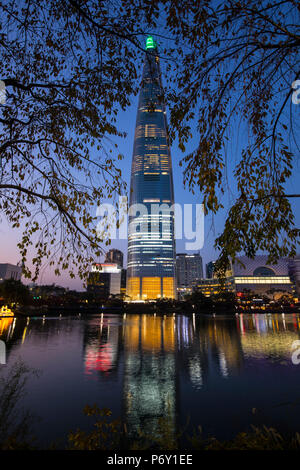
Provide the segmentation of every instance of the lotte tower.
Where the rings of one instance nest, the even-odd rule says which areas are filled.
[[[132,300],[142,300],[164,298],[175,298],[176,293],[175,266],[174,213],[172,209],[174,202],[174,195],[172,169],[168,132],[159,61],[156,44],[152,37],[148,36],[146,43],[145,61],[143,71],[137,114],[132,163],[128,239],[127,294]]]

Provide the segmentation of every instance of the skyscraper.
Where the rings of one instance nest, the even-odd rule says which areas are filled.
[[[155,41],[149,36],[146,42],[146,53],[138,106],[132,163],[128,239],[127,294],[134,300],[156,299],[162,297],[175,298],[175,250],[174,227],[174,214],[170,207],[174,204],[174,197],[171,158],[167,128],[166,113],[163,98],[159,60]]]
[[[115,263],[119,265],[121,267],[123,267],[123,254],[120,250],[116,249],[112,248],[114,249],[110,249],[106,254],[105,261],[105,263]]]
[[[121,291],[121,287],[122,269],[117,263],[95,263],[91,268],[87,282],[87,291],[96,294],[102,299],[105,300],[111,295],[120,295]]]
[[[202,258],[200,253],[190,254],[185,253],[181,253],[176,255],[176,260],[177,282],[177,286],[181,288],[186,287],[191,288],[193,281],[194,281],[203,277],[203,273]]]

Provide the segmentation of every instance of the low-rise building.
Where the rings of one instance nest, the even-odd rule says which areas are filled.
[[[237,257],[230,270],[228,270],[227,275],[223,283],[213,276],[213,278],[205,279],[200,279],[194,282],[194,289],[199,290],[208,296],[224,291],[233,291],[238,294],[251,293],[261,296],[266,296],[273,300],[286,294],[290,294],[294,295],[300,280],[300,258],[291,259],[287,258],[280,258],[277,264],[272,264],[268,263],[266,255],[258,255],[253,260],[245,256]]]
[[[18,281],[22,280],[21,279],[22,273],[22,266],[20,265],[15,265],[8,263],[1,263],[0,266],[0,282],[11,279]]]
[[[234,279],[231,277],[224,279],[224,282],[219,281],[217,278],[207,278],[199,279],[194,282],[193,289],[201,292],[208,297],[212,295],[217,294],[221,292],[235,292]]]
[[[294,294],[295,291],[294,284],[289,274],[289,265],[291,260],[287,258],[280,258],[277,264],[271,264],[267,262],[268,257],[265,255],[257,255],[254,259],[250,259],[245,256],[238,257],[232,267],[235,289],[237,293],[250,292],[259,295],[264,295],[273,299],[281,296],[284,294]]]

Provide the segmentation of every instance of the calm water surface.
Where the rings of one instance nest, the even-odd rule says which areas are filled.
[[[129,432],[133,434],[140,428],[147,432],[155,432],[159,417],[165,417],[173,424],[174,432],[186,425],[189,430],[201,424],[204,434],[227,438],[253,424],[272,425],[285,432],[300,431],[300,365],[293,365],[291,359],[292,343],[299,339],[300,325],[299,315],[242,315],[234,317],[185,316],[121,315],[112,314],[99,316],[23,319],[0,319],[0,339],[5,340],[7,345],[7,366],[0,366],[0,373],[5,372],[19,358],[32,367],[41,371],[39,378],[33,377],[29,381],[23,405],[40,418],[36,425],[36,433],[41,444],[46,445],[59,439],[63,442],[68,432],[77,428],[89,429],[90,419],[83,416],[82,409],[87,404],[94,404],[111,409],[115,418],[120,417],[126,422]]]

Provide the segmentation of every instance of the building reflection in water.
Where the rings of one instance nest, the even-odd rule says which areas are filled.
[[[176,341],[176,319],[172,316],[131,315],[124,320],[123,327],[124,357],[124,416],[128,431],[132,435],[137,435],[139,430],[148,435],[154,435],[158,430],[160,418],[166,418],[174,438],[176,427],[177,396],[178,391],[177,382]]]
[[[4,342],[6,346],[5,350],[6,352],[6,363],[8,360],[9,354],[14,340],[14,336],[17,322],[17,320],[14,316],[14,318],[4,318],[0,319],[0,340],[4,341]]]
[[[233,376],[241,375],[246,363],[253,367],[261,361],[268,367],[274,362],[291,366],[291,345],[299,336],[300,326],[299,315],[270,314],[254,314],[229,317],[222,317],[170,315],[163,316],[147,315],[106,315],[82,318],[47,319],[15,319],[9,318],[0,320],[0,338],[6,342],[8,355],[15,348],[29,348],[33,345],[39,344],[44,350],[47,346],[53,348],[57,337],[67,338],[77,348],[81,340],[83,345],[83,363],[85,376],[88,380],[93,378],[102,383],[99,389],[99,405],[106,406],[103,390],[107,390],[112,401],[122,399],[122,414],[129,433],[136,434],[139,429],[145,433],[152,435],[158,430],[160,418],[166,418],[174,436],[179,422],[184,422],[186,409],[201,403],[201,407],[209,402],[209,394],[217,386],[222,394],[222,380],[227,381]]]
[[[91,375],[95,372],[108,376],[117,370],[120,350],[120,345],[119,343],[121,339],[120,330],[121,327],[113,320],[109,317],[104,317],[102,313],[100,320],[96,317],[85,321],[84,328],[83,342],[84,350],[84,370],[86,375]]]
[[[13,335],[14,330],[16,322],[16,318],[2,318],[4,319],[0,319],[0,336],[3,341],[9,341]]]
[[[291,346],[294,340],[299,339],[300,321],[299,315],[294,314],[286,316],[285,314],[268,314],[262,315],[257,314],[246,316],[240,315],[239,322],[240,329],[242,333],[241,338],[242,349],[245,356],[254,359],[258,359],[265,358],[269,360],[285,360],[291,363]]]
[[[216,375],[226,379],[233,375],[239,374],[248,358],[256,359],[265,358],[284,358],[290,355],[290,347],[293,341],[299,338],[299,316],[292,316],[259,314],[261,315],[241,315],[234,317],[207,317],[174,315],[170,316],[140,315],[115,316],[96,318],[85,323],[85,372],[90,375],[96,370],[103,378],[114,373],[121,363],[121,372],[123,379],[123,418],[131,435],[137,435],[139,430],[151,436],[158,430],[160,419],[165,417],[175,436],[180,410],[180,390],[189,384],[193,389],[201,391]]]

